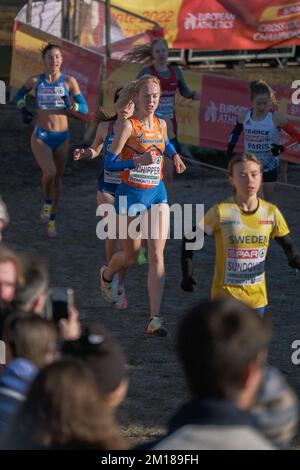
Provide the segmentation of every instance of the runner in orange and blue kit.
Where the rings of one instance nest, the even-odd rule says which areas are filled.
[[[106,155],[105,164],[105,169],[109,171],[121,171],[121,183],[116,192],[116,209],[118,216],[119,224],[125,224],[128,230],[126,239],[121,240],[122,250],[113,256],[108,266],[103,266],[100,272],[102,296],[109,302],[114,302],[111,284],[114,274],[124,268],[136,263],[141,241],[140,237],[131,237],[129,231],[131,222],[140,214],[147,218],[149,230],[146,235],[148,247],[149,270],[148,275],[148,291],[150,306],[150,319],[146,333],[164,337],[167,333],[160,317],[160,308],[163,291],[165,272],[163,255],[169,227],[169,210],[166,191],[162,180],[164,155],[172,158],[177,172],[181,173],[185,170],[185,166],[173,146],[167,138],[167,130],[165,122],[154,115],[160,99],[160,87],[159,80],[152,76],[144,76],[130,84],[121,91],[120,100],[128,101],[128,96],[133,97],[137,105],[137,111],[135,116],[123,123],[122,127],[116,135]],[[122,161],[117,161],[120,154]]]

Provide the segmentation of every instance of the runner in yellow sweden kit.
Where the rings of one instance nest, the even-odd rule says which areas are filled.
[[[208,235],[214,234],[216,245],[216,259],[214,276],[211,293],[212,298],[224,295],[229,295],[242,301],[256,309],[262,314],[268,302],[265,279],[265,261],[269,244],[270,238],[276,239],[286,253],[291,267],[300,269],[300,258],[289,237],[289,229],[283,216],[276,206],[257,197],[262,178],[261,171],[261,165],[254,155],[246,153],[233,158],[229,164],[229,173],[230,181],[235,190],[234,196],[216,205],[207,211],[204,217],[204,232]],[[183,290],[192,291],[195,282],[192,276],[192,252],[185,249],[186,238],[183,243],[182,256],[182,268],[183,278],[181,286]],[[198,223],[199,230],[203,224]]]

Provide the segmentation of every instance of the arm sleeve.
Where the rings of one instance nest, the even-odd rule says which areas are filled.
[[[174,156],[178,153],[175,148],[171,141],[168,138],[165,143],[165,147],[164,152],[165,156],[172,160],[174,160]]]
[[[88,106],[86,101],[84,97],[81,93],[78,94],[74,96],[75,105],[74,110],[82,114],[87,114],[88,112]]]
[[[15,100],[16,100],[18,106],[23,104],[25,107],[25,97],[29,92],[30,91],[24,84],[17,92],[15,96]]]
[[[182,277],[186,279],[192,277],[193,273],[193,256],[194,250],[187,250],[186,247],[186,243],[188,242],[192,243],[196,241],[196,234],[193,239],[187,240],[185,236],[183,236],[181,247],[181,265]],[[193,226],[192,230],[196,233],[197,226]]]
[[[193,91],[190,90],[185,82],[183,75],[181,71],[177,66],[175,69],[176,70],[176,74],[178,81],[178,89],[181,95],[186,98],[188,99],[192,99],[193,97]]]
[[[118,157],[119,156],[111,152],[107,151],[104,156],[105,158],[105,162],[104,166],[105,170],[115,172],[122,171],[135,168],[134,162],[133,160],[129,160],[117,161]]]
[[[243,130],[243,124],[238,122],[237,122],[230,135],[228,144],[227,151],[228,154],[232,154],[233,151],[238,141],[239,137]]]

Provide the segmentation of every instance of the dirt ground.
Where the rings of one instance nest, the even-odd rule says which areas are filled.
[[[214,243],[212,239],[206,239],[203,251],[195,254],[195,273],[198,280],[198,291],[192,294],[181,291],[179,287],[180,273],[179,253],[180,241],[170,239],[165,250],[166,270],[166,283],[162,309],[170,334],[165,338],[149,338],[144,334],[148,313],[146,282],[147,266],[132,268],[127,275],[128,310],[120,312],[104,303],[100,296],[98,271],[104,260],[103,242],[99,241],[96,236],[95,193],[98,163],[73,162],[70,156],[63,180],[63,191],[57,221],[59,235],[57,239],[49,241],[45,235],[45,227],[38,221],[42,200],[40,172],[31,154],[29,143],[32,127],[23,125],[14,105],[2,106],[0,137],[0,192],[8,207],[11,219],[9,227],[5,234],[5,240],[18,251],[35,249],[46,258],[50,270],[52,286],[69,286],[75,288],[76,302],[83,322],[98,320],[111,329],[121,342],[127,354],[130,382],[127,400],[120,410],[120,419],[124,433],[135,443],[158,435],[163,432],[169,418],[188,395],[185,385],[182,371],[176,357],[174,342],[177,323],[187,309],[198,300],[209,295],[213,271]],[[269,290],[270,311],[274,322],[274,338],[270,353],[270,362],[278,367],[284,373],[300,395],[299,369],[291,363],[291,344],[296,339],[300,339],[300,313],[298,304],[300,277],[288,266],[284,255],[276,243],[272,243],[271,252],[267,262],[267,278]],[[174,183],[176,202],[204,203],[206,208],[228,196],[230,190],[224,173],[191,165],[186,175],[176,178]],[[299,190],[280,186],[276,193],[276,202],[287,218],[296,243],[300,248],[300,219]],[[80,144],[82,123],[71,121],[71,147]],[[289,170],[289,183],[300,184],[300,167],[291,166]]]

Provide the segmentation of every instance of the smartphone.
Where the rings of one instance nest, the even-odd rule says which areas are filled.
[[[60,319],[67,319],[70,311],[74,306],[74,290],[70,288],[65,288],[57,287],[50,290],[48,298],[47,309],[46,307],[45,317],[49,320],[53,321],[54,323],[58,323]]]

